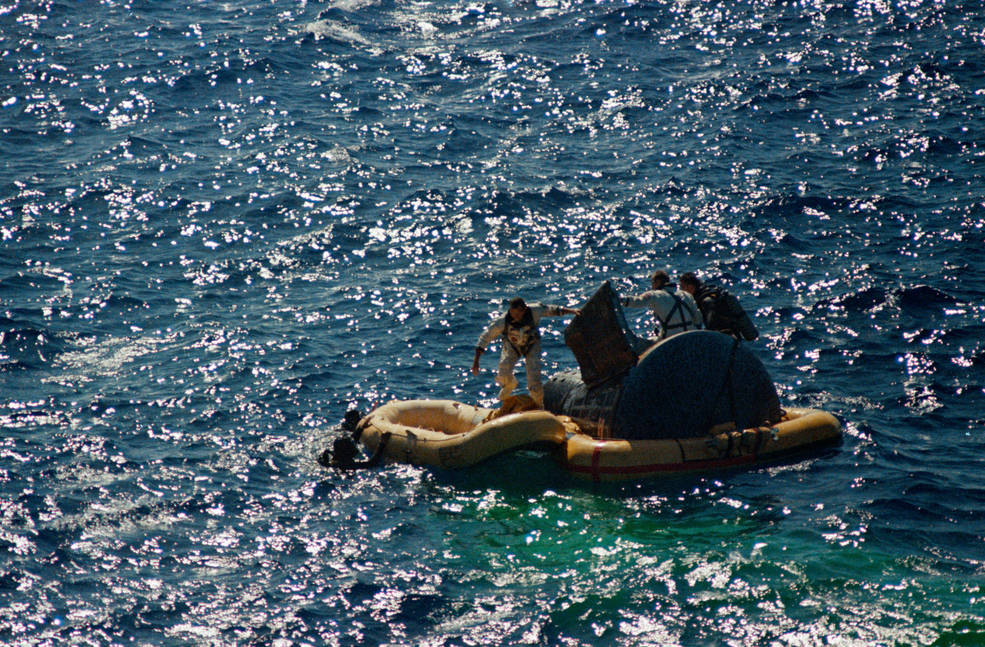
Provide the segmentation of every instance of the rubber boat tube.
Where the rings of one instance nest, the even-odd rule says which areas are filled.
[[[723,429],[702,436],[665,439],[626,439],[598,438],[599,423],[538,411],[528,411],[495,418],[496,410],[477,407],[449,400],[411,400],[391,402],[375,410],[360,421],[357,429],[362,443],[374,452],[385,434],[391,435],[384,449],[385,458],[391,461],[455,469],[472,466],[500,453],[531,445],[553,445],[555,456],[562,467],[577,477],[597,481],[614,481],[720,471],[740,467],[753,467],[797,458],[840,444],[842,437],[841,424],[831,413],[813,409],[787,409],[778,423],[743,430]]]
[[[638,479],[657,476],[703,472],[782,461],[789,458],[839,444],[842,436],[841,425],[833,415],[819,409],[787,409],[781,421],[773,425],[741,430],[723,431],[701,437],[650,440],[598,439],[583,433],[570,435],[559,453],[559,460],[566,469],[578,477],[599,481]]]
[[[497,454],[521,447],[536,444],[562,445],[569,434],[577,432],[578,428],[570,419],[553,415],[545,411],[529,411],[493,418],[495,410],[468,405],[449,400],[409,400],[393,401],[378,408],[362,419],[357,428],[360,440],[370,451],[375,451],[385,433],[391,434],[384,450],[385,457],[392,461],[448,468],[461,468],[479,463]]]

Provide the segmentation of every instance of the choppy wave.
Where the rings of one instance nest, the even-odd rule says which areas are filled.
[[[428,4],[385,1],[201,4],[175,11],[156,5],[13,1],[0,10],[0,322],[0,640],[6,643],[304,644],[852,644],[976,644],[985,638],[980,586],[985,522],[976,478],[985,400],[985,235],[983,228],[981,37],[985,19],[981,3],[738,2],[727,5],[549,0]],[[799,464],[693,480],[596,487],[573,481],[546,456],[531,449],[458,474],[405,466],[348,474],[325,472],[314,459],[340,433],[335,424],[350,406],[366,410],[391,398],[438,397],[490,404],[498,390],[488,372],[475,379],[467,372],[477,334],[510,295],[577,305],[608,279],[622,292],[641,291],[655,268],[697,272],[736,293],[763,333],[755,345],[789,406],[823,406],[843,420],[848,438],[840,450]],[[544,322],[545,371],[572,368],[559,321]]]

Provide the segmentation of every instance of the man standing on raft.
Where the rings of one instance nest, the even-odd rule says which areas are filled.
[[[498,336],[502,336],[502,350],[498,366],[496,381],[501,387],[499,399],[504,402],[518,384],[514,371],[515,364],[522,356],[525,360],[528,391],[531,397],[539,406],[543,407],[544,395],[541,379],[541,348],[538,324],[542,317],[578,314],[578,310],[555,305],[532,304],[528,306],[521,297],[516,297],[510,301],[509,308],[505,314],[497,317],[481,335],[477,343],[472,368],[473,375],[479,375],[479,359],[491,342]]]

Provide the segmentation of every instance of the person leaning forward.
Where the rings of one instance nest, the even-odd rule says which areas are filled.
[[[528,391],[531,397],[539,406],[543,406],[544,394],[541,378],[541,337],[538,325],[541,318],[545,316],[561,316],[571,314],[579,314],[578,310],[561,306],[533,303],[529,305],[519,296],[510,301],[509,308],[505,314],[497,316],[480,336],[477,343],[471,371],[474,375],[478,375],[480,357],[492,341],[497,337],[502,336],[502,349],[498,366],[496,381],[501,387],[499,398],[503,402],[516,387],[518,382],[514,374],[514,367],[521,356],[525,361]]]
[[[679,289],[675,291],[665,270],[657,270],[651,276],[651,289],[637,296],[623,297],[620,301],[622,306],[631,308],[649,307],[659,325],[655,330],[656,340],[650,340],[650,343],[690,330],[701,328],[702,318],[699,309],[692,296],[688,293]]]
[[[721,287],[701,281],[694,272],[687,272],[679,276],[680,288],[692,296],[700,309],[706,328],[727,334],[737,339],[752,341],[758,338],[759,332],[734,295]]]

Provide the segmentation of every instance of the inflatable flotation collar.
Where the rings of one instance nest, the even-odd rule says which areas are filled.
[[[559,459],[563,467],[578,477],[595,481],[610,481],[695,473],[777,462],[836,445],[841,441],[841,425],[834,416],[824,411],[808,409],[789,409],[780,422],[774,425],[741,430],[724,429],[708,436],[652,440],[598,439],[586,433],[571,434],[560,449]]]
[[[554,415],[540,410],[509,414],[496,418],[496,410],[475,407],[448,400],[392,401],[376,410],[359,422],[360,440],[375,452],[386,437],[383,455],[391,461],[445,468],[469,467],[495,455],[520,447],[539,444],[551,446],[560,465],[578,478],[600,481],[639,479],[714,471],[782,462],[836,445],[841,441],[841,425],[834,416],[824,411],[809,409],[789,409],[777,424],[739,430],[723,424],[704,436],[639,440],[602,437],[605,427],[589,421]]]
[[[390,435],[384,451],[385,457],[393,461],[447,468],[459,468],[473,465],[502,452],[538,443],[561,445],[568,433],[577,431],[578,427],[569,418],[553,415],[542,410],[519,412],[496,418],[497,410],[472,406],[449,400],[410,400],[391,402],[378,408],[359,422],[360,440],[371,450],[375,450],[385,433]]]

